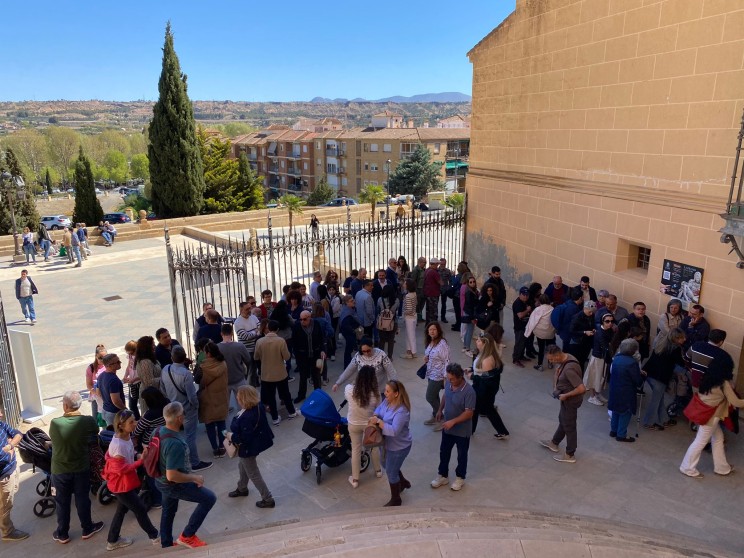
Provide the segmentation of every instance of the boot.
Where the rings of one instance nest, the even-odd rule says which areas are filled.
[[[401,489],[401,485],[400,481],[395,483],[389,483],[390,487],[391,495],[391,499],[383,507],[401,506],[402,502],[400,496]]]
[[[399,482],[400,486],[400,490],[401,494],[405,489],[410,489],[411,487],[411,483],[406,479],[402,473],[402,471],[399,472],[400,481]]]

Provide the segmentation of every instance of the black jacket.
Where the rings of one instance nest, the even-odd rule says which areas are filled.
[[[293,327],[292,344],[294,354],[298,358],[309,358],[316,359],[320,358],[320,353],[325,351],[325,337],[320,323],[313,319],[312,321],[313,327],[311,335],[312,343],[312,350],[310,350],[308,337],[300,321],[296,322]]]
[[[20,294],[21,278],[17,278],[15,284],[16,296],[17,300],[21,298]],[[31,277],[27,275],[27,279],[30,281],[32,295],[38,294],[38,290],[36,286]]]

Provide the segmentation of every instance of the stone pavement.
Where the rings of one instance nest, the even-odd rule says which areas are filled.
[[[576,464],[559,464],[536,440],[550,436],[556,427],[558,405],[551,397],[551,373],[506,366],[496,404],[512,436],[506,441],[495,440],[491,426],[483,418],[471,445],[467,483],[461,492],[429,488],[429,481],[436,476],[440,435],[422,424],[430,411],[424,399],[425,383],[414,375],[420,362],[396,358],[394,363],[411,394],[414,447],[403,468],[414,487],[404,493],[404,507],[472,506],[580,515],[657,530],[660,537],[686,536],[736,554],[744,548],[738,496],[744,487],[744,475],[713,476],[710,454],[703,454],[700,467],[706,478],[698,481],[679,474],[678,465],[693,436],[684,422],[664,432],[642,431],[636,444],[618,444],[608,436],[607,408],[586,404],[579,410],[579,445]],[[59,408],[61,395],[66,389],[84,389],[84,370],[98,341],[114,349],[132,339],[172,325],[164,247],[161,238],[123,243],[108,250],[99,247],[81,270],[58,264],[28,266],[41,294],[36,298],[39,322],[32,330],[41,375],[43,396],[48,404]],[[313,519],[332,514],[349,514],[373,510],[387,501],[389,493],[385,479],[376,479],[370,470],[363,474],[356,491],[348,484],[349,463],[335,469],[323,467],[322,483],[317,485],[313,469],[305,474],[300,469],[300,450],[312,441],[301,430],[301,418],[275,426],[275,445],[258,459],[263,475],[276,499],[277,507],[269,511],[255,508],[255,490],[248,499],[229,500],[226,493],[236,487],[237,463],[227,459],[216,460],[215,466],[205,472],[206,484],[218,494],[218,502],[199,533],[206,538],[228,531],[259,527],[269,523]],[[27,555],[30,550],[57,556],[105,553],[105,531],[88,541],[81,541],[79,528],[73,520],[70,545],[61,546],[50,540],[55,518],[39,519],[32,514],[36,484],[42,477],[23,464],[22,483],[12,515],[17,526],[32,532],[32,539],[21,543],[0,543],[2,558]],[[21,316],[12,284],[20,269],[0,268],[0,283],[9,322]],[[744,469],[742,441],[727,433],[727,453],[730,463]],[[147,550],[147,539],[130,516],[121,534],[137,539],[134,549]],[[466,364],[457,335],[445,327],[455,361]],[[94,518],[109,522],[114,508],[93,504]],[[190,505],[181,505],[174,529],[184,527]],[[211,452],[202,428],[198,445],[207,457]],[[330,366],[331,381],[341,373],[341,358]],[[399,337],[395,355],[404,351],[403,337]],[[119,295],[121,299],[106,303],[104,297]],[[159,520],[159,511],[150,512],[154,521]],[[47,427],[50,416],[38,425]],[[340,391],[333,398],[340,404]],[[297,382],[290,385],[294,394]]]

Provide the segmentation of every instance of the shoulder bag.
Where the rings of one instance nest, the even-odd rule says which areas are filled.
[[[703,402],[700,398],[698,393],[695,393],[691,401],[684,410],[684,414],[692,424],[705,425],[715,413],[717,407],[710,406]]]
[[[380,428],[375,425],[370,425],[365,428],[363,442],[364,447],[377,447],[383,445],[384,441],[382,432]]]

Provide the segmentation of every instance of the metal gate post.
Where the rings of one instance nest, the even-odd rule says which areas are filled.
[[[268,212],[268,229],[269,251],[269,256],[270,270],[272,285],[272,291],[279,296],[281,296],[277,294],[282,290],[277,288],[275,270],[275,265],[273,245],[272,219],[271,215],[270,210]]]
[[[175,281],[175,267],[171,244],[170,245],[169,229],[166,222],[164,226],[164,234],[166,246],[167,257],[169,272],[169,278],[171,293],[171,301],[173,312],[176,337],[178,340],[183,339],[182,335],[180,318],[178,308],[178,302]]]

